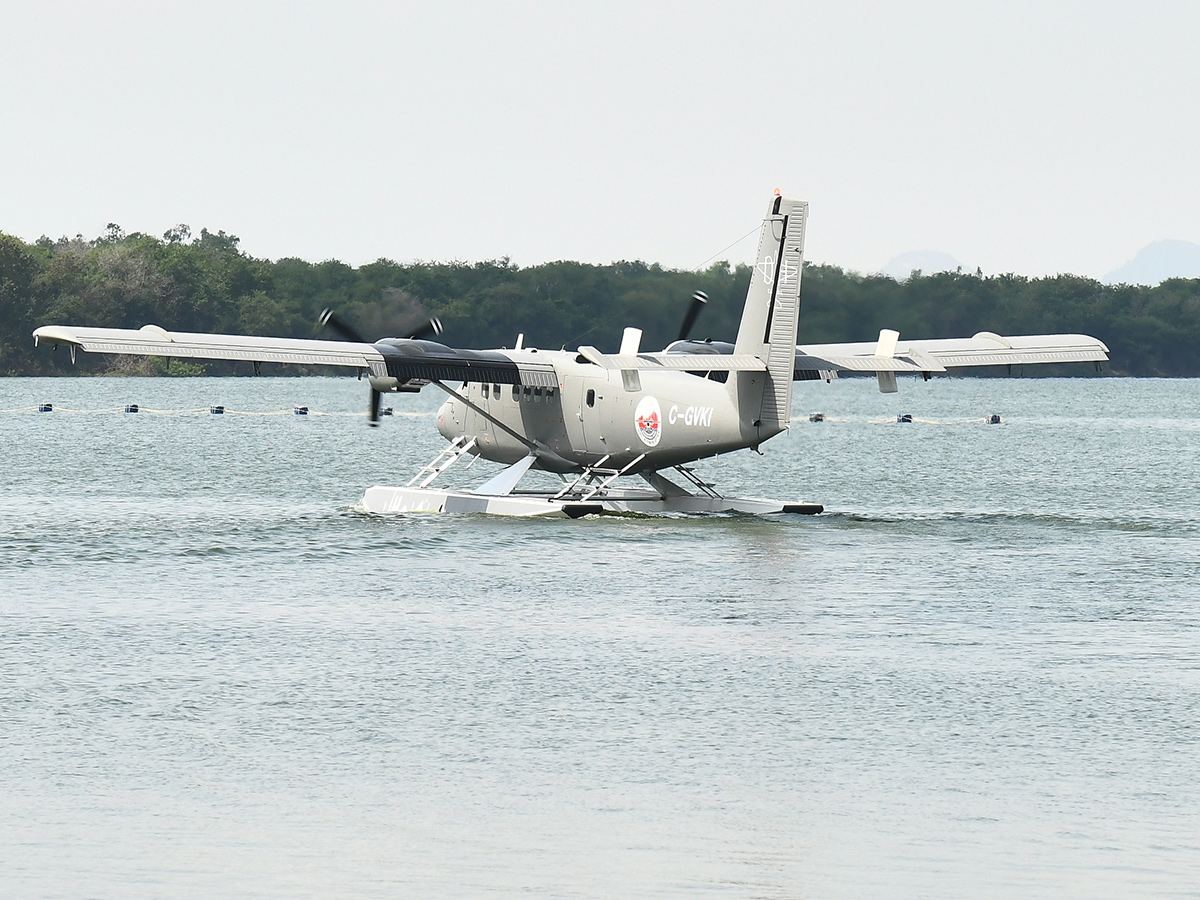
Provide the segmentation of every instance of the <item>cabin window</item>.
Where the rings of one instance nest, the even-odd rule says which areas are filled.
[[[499,384],[494,383],[492,386],[493,395],[496,399],[500,398],[501,389]]]
[[[520,397],[521,386],[517,384],[513,384],[511,392],[512,398],[514,401],[518,401]]]
[[[533,402],[540,404],[543,392],[543,390],[540,386],[534,388],[533,395]]]
[[[523,387],[523,398],[527,401],[529,401],[531,396],[531,387],[527,385]]]
[[[556,389],[551,387],[546,389],[546,395],[548,399],[553,398],[555,395]]]
[[[489,399],[490,395],[490,384],[482,384],[482,396],[485,400]]]
[[[595,390],[589,389],[586,394],[586,403],[588,407],[594,407],[596,397]]]

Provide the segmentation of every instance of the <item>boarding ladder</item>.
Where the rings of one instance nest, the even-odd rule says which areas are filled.
[[[453,465],[474,447],[476,441],[475,437],[468,438],[464,435],[456,438],[446,447],[429,463],[421,468],[405,487],[412,487],[425,488]]]

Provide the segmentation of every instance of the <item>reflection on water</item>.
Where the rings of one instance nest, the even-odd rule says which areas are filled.
[[[406,479],[439,445],[429,418],[395,418],[370,432],[360,418],[5,414],[0,510],[0,893],[5,897],[379,897],[445,895],[829,897],[1027,896],[1094,897],[1194,896],[1200,873],[1200,790],[1196,785],[1200,544],[1196,526],[1200,382],[942,380],[883,396],[864,380],[800,388],[796,401],[844,421],[802,422],[763,450],[702,464],[728,490],[825,502],[832,513],[818,518],[621,518],[550,522],[431,516],[373,518],[352,511],[365,486]],[[137,402],[148,407],[361,411],[363,387],[350,379],[2,380],[0,410],[48,400],[84,410]],[[871,425],[903,411],[934,422],[1000,412],[1007,425]],[[415,397],[403,408],[430,411],[438,398]]]

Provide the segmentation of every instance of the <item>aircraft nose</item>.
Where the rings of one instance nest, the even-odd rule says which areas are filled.
[[[437,429],[442,436],[450,440],[456,436],[453,432],[453,399],[447,399],[438,410],[436,415],[437,421]]]

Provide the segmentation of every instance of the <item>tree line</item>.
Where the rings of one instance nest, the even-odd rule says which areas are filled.
[[[589,344],[615,352],[624,325],[643,328],[643,347],[662,347],[675,338],[691,293],[701,289],[711,298],[691,336],[733,340],[752,269],[720,261],[701,271],[680,271],[638,261],[598,265],[561,261],[519,268],[508,260],[398,263],[384,258],[356,268],[334,260],[314,263],[294,258],[260,260],[240,251],[238,237],[205,229],[197,237],[183,224],[158,237],[109,227],[99,238],[43,238],[31,243],[0,232],[0,373],[11,375],[165,371],[164,361],[81,356],[73,368],[67,354],[34,349],[30,332],[41,324],[62,324],[135,328],[151,322],[169,330],[314,337],[319,311],[331,306],[369,340],[410,333],[422,319],[435,314],[446,326],[442,340],[455,347],[511,347],[522,332],[527,346],[554,348]],[[864,275],[831,265],[807,264],[802,283],[801,343],[873,339],[885,327],[916,338],[963,337],[982,330],[1012,335],[1079,331],[1100,338],[1110,347],[1112,373],[1142,376],[1200,376],[1200,279],[1171,279],[1156,287],[1108,285],[1072,274],[1038,278],[961,273],[914,274],[903,282],[884,275]],[[245,364],[206,363],[171,370],[223,374],[250,371]]]

